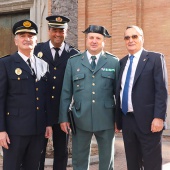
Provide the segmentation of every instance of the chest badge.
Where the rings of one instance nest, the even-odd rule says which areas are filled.
[[[37,54],[37,57],[42,58],[43,54],[41,51]]]
[[[22,70],[20,68],[16,68],[15,71],[16,75],[21,75],[22,74]]]

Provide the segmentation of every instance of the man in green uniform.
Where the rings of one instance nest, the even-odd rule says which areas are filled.
[[[90,147],[92,136],[95,135],[98,144],[99,152],[99,170],[113,170],[114,142],[114,118],[115,102],[114,97],[119,70],[119,63],[117,58],[111,54],[103,51],[104,46],[105,42],[105,38],[109,38],[111,37],[106,29],[102,26],[90,25],[83,33],[87,34],[86,35],[86,46],[87,50],[83,53],[72,56],[68,61],[66,68],[63,85],[61,96],[60,107],[59,120],[61,128],[65,133],[68,133],[70,126],[68,119],[67,114],[70,104],[73,98],[72,110],[76,127],[76,134],[72,136],[73,148],[72,158],[73,160],[73,170],[87,170],[89,166],[89,161]]]

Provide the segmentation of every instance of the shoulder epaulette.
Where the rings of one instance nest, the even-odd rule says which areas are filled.
[[[105,51],[105,53],[112,56],[113,57],[118,58],[118,57],[114,55],[107,51]]]
[[[9,54],[1,57],[0,58],[4,58],[10,56]]]
[[[78,49],[71,45],[67,43],[65,45],[65,50],[69,52],[73,49],[79,51]]]
[[[70,57],[71,58],[80,56],[82,53],[78,53]]]
[[[46,42],[41,42],[37,43],[37,45],[41,45],[45,43]]]

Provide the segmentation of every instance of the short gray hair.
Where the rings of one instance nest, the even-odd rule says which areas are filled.
[[[130,28],[134,28],[142,37],[144,35],[143,31],[140,27],[133,25],[129,25],[131,26],[128,26],[127,25],[126,30]]]

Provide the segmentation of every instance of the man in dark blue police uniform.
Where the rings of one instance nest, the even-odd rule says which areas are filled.
[[[52,110],[52,121],[53,137],[54,157],[53,170],[66,170],[68,155],[67,143],[68,139],[67,135],[60,129],[60,125],[58,123],[59,111],[60,97],[63,81],[63,79],[68,58],[73,55],[78,53],[78,50],[71,46],[67,43],[65,41],[67,34],[69,18],[62,16],[57,15],[53,15],[46,18],[48,22],[48,26],[49,28],[48,32],[49,36],[49,40],[47,42],[41,43],[40,43],[36,46],[34,51],[35,55],[39,56],[49,64],[50,73],[51,93],[51,99],[50,99]],[[41,164],[40,169],[43,170],[44,168],[45,154],[46,150],[46,146],[45,144],[44,152],[42,156]],[[47,139],[46,142],[47,144]]]
[[[18,51],[11,55],[4,57],[0,59],[0,127],[0,144],[3,148],[3,170],[19,170],[21,166],[25,170],[37,170],[39,167],[40,158],[43,147],[44,137],[50,137],[52,133],[52,128],[50,127],[48,113],[50,116],[50,108],[48,102],[48,95],[47,91],[48,85],[48,64],[44,61],[33,55],[33,51],[35,46],[37,42],[37,38],[36,34],[38,33],[37,27],[35,23],[29,20],[22,20],[14,24],[13,29],[14,38],[16,46],[18,47]]]

